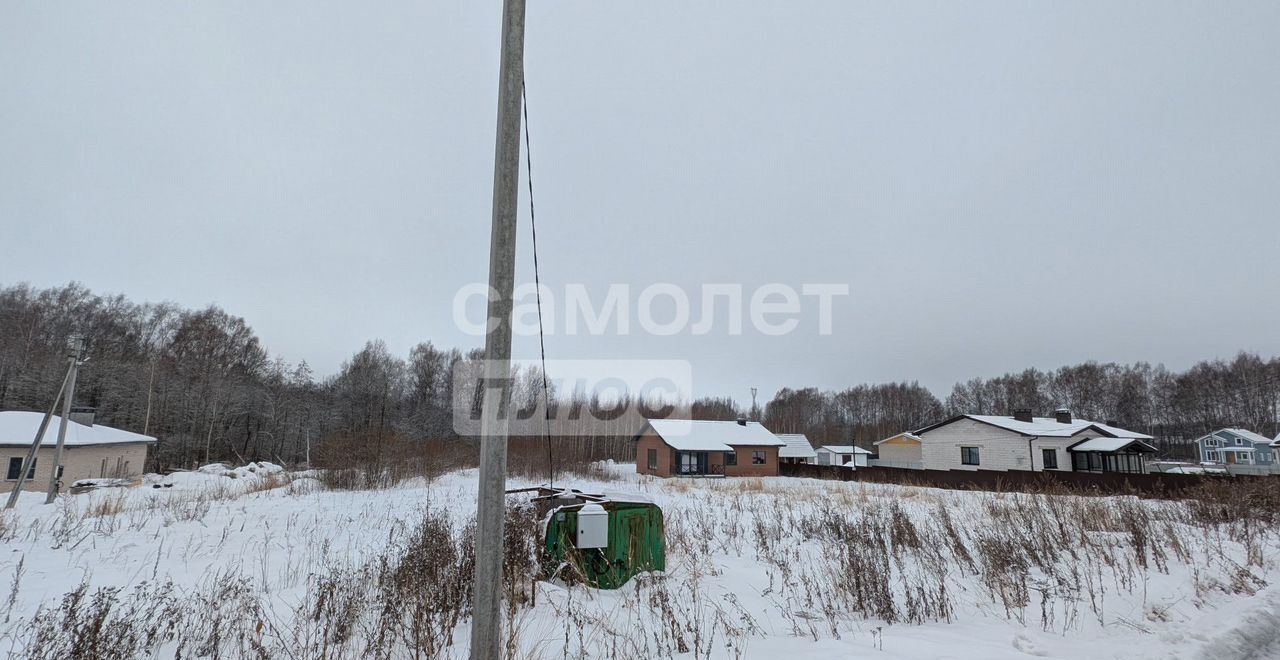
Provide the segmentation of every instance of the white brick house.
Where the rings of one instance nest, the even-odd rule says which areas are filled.
[[[996,470],[1114,472],[1145,473],[1144,455],[1156,450],[1146,442],[1151,436],[1100,423],[1072,418],[1069,411],[1061,409],[1051,418],[1032,417],[1029,411],[1020,411],[1013,416],[961,415],[913,432],[920,440],[922,462],[925,469],[956,470]]]

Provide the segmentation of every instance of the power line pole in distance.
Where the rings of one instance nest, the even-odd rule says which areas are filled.
[[[82,356],[84,345],[83,339],[79,337],[73,337],[71,341],[71,362],[66,393],[62,403],[62,413],[54,456],[46,502],[47,505],[53,503],[58,493],[58,486],[61,470],[61,463],[71,407],[74,396],[78,369],[84,362]]]

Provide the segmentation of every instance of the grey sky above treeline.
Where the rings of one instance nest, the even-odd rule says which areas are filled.
[[[725,323],[706,335],[551,336],[546,350],[554,358],[672,358],[692,360],[696,393],[748,399],[753,384],[767,397],[780,386],[842,387],[862,382],[919,380],[943,397],[956,380],[1090,360],[1165,363],[1173,369],[1245,349],[1273,356],[1280,348],[1280,3],[1106,2],[612,2],[556,0],[529,4],[526,56],[543,283],[550,286],[675,283],[695,295],[705,283],[848,283],[850,295],[837,300],[833,335],[818,336],[811,321],[787,336],[729,335]],[[272,352],[329,374],[368,339],[380,338],[401,355],[421,339],[463,348],[479,344],[454,325],[451,306],[458,287],[487,278],[500,2],[420,2],[4,3],[0,14],[0,281],[48,286],[78,280],[94,290],[197,307],[214,302],[247,319]],[[522,215],[519,277],[531,280],[527,215]],[[537,338],[520,337],[515,354],[533,357]]]

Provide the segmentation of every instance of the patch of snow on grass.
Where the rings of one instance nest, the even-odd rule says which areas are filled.
[[[667,544],[666,573],[640,576],[616,591],[599,591],[559,581],[533,583],[531,573],[517,581],[535,595],[507,612],[514,658],[832,658],[881,653],[892,658],[1124,658],[1211,657],[1225,660],[1274,657],[1280,598],[1273,587],[1280,536],[1274,528],[1200,524],[1181,503],[1134,499],[1002,494],[787,478],[662,480],[636,475],[634,465],[606,462],[592,469],[607,480],[558,476],[557,484],[592,492],[626,491],[657,502],[664,510]],[[190,640],[219,639],[226,657],[261,647],[274,657],[312,657],[322,645],[333,659],[367,657],[384,609],[420,626],[437,619],[415,618],[415,602],[387,601],[374,569],[387,563],[423,571],[413,540],[427,512],[442,519],[458,544],[470,533],[476,497],[476,470],[462,470],[433,480],[415,479],[381,491],[326,490],[317,471],[290,474],[269,463],[234,468],[221,465],[146,479],[140,488],[95,490],[46,507],[40,494],[24,494],[16,510],[0,516],[0,577],[13,591],[0,632],[14,641],[13,657],[36,656],[31,627],[38,609],[65,607],[64,597],[85,586],[85,604],[100,589],[114,590],[116,616],[144,617],[147,603],[190,603],[192,610],[172,625]],[[452,630],[431,633],[453,639],[448,655],[464,657],[469,625],[464,617]],[[146,655],[175,657],[180,640],[162,641]],[[397,646],[389,657],[412,655]],[[534,484],[512,478],[511,488]]]

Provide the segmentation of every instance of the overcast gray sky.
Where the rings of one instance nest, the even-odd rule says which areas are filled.
[[[526,56],[543,280],[549,286],[675,283],[695,293],[702,283],[849,283],[851,294],[837,301],[833,335],[818,336],[811,321],[787,336],[728,335],[726,323],[707,334],[548,337],[551,358],[689,358],[698,392],[749,399],[749,389],[918,379],[944,397],[955,380],[1088,360],[1162,362],[1173,368],[1242,350],[1280,351],[1280,2],[1248,2],[633,2],[530,0]],[[8,2],[0,5],[0,283],[62,284],[76,279],[95,290],[197,307],[214,302],[249,320],[271,351],[329,374],[367,339],[382,338],[400,355],[421,339],[449,347],[479,345],[454,325],[450,305],[459,286],[487,279],[500,2]],[[521,217],[521,278],[530,277],[527,217]],[[537,339],[518,338],[516,354],[531,356]]]

